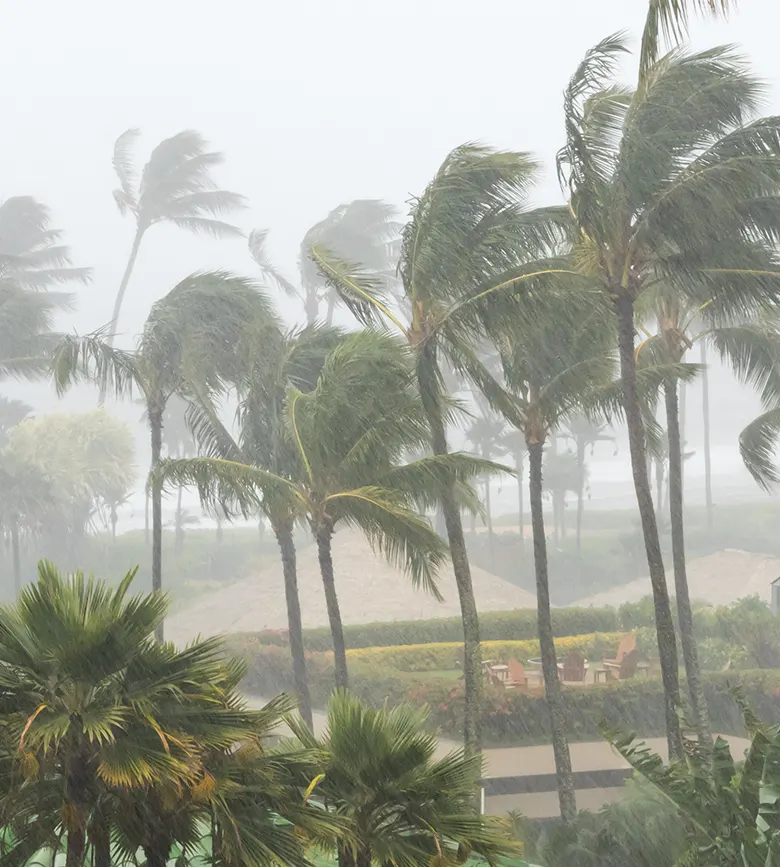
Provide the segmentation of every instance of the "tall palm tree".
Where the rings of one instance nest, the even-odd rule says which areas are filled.
[[[58,345],[52,361],[52,374],[59,394],[78,381],[94,381],[102,391],[122,397],[138,392],[145,401],[151,441],[151,467],[155,468],[161,459],[164,415],[168,399],[177,392],[186,394],[188,388],[206,389],[219,387],[223,378],[235,378],[240,363],[235,350],[248,324],[259,318],[275,318],[269,302],[253,283],[224,272],[205,272],[188,276],[153,306],[135,351],[117,350],[100,334],[83,337],[67,336]],[[153,475],[151,479],[152,501],[152,588],[158,592],[162,587],[162,483]]]
[[[715,299],[723,317],[773,301],[780,293],[780,282],[773,249],[776,192],[780,177],[780,118],[753,119],[762,88],[731,49],[718,48],[696,54],[674,52],[657,61],[634,93],[611,81],[617,60],[626,51],[622,37],[612,36],[590,50],[572,78],[565,95],[566,143],[558,157],[559,176],[568,195],[576,229],[573,258],[576,268],[611,301],[618,326],[621,372],[632,468],[654,598],[657,634],[666,699],[667,731],[671,755],[681,754],[677,709],[679,690],[675,636],[647,470],[644,428],[636,384],[634,307],[638,297],[661,279],[697,308]]]
[[[422,195],[413,201],[410,217],[403,230],[399,269],[402,286],[402,313],[397,313],[372,274],[357,263],[341,260],[320,245],[311,248],[311,257],[351,311],[362,321],[378,320],[395,329],[408,343],[414,355],[418,385],[428,423],[431,450],[435,456],[447,456],[448,407],[442,373],[449,368],[473,382],[497,409],[503,404],[504,394],[472,346],[484,332],[484,315],[505,300],[519,279],[527,279],[538,270],[536,258],[557,248],[567,213],[562,207],[527,211],[527,193],[535,178],[537,166],[526,154],[498,152],[471,143],[451,151]],[[470,750],[480,747],[481,672],[478,616],[454,480],[443,492],[441,503],[459,595],[464,634],[464,674],[466,693],[464,740]]]
[[[168,223],[189,231],[219,237],[236,237],[242,235],[241,230],[219,218],[245,206],[245,199],[238,194],[218,189],[212,177],[212,170],[224,161],[223,153],[209,151],[207,142],[198,131],[186,130],[164,140],[153,149],[148,161],[140,172],[134,161],[133,152],[140,130],[128,129],[115,141],[113,163],[120,185],[113,195],[121,215],[130,214],[135,222],[135,232],[127,264],[116,297],[106,339],[110,347],[113,343],[124,299],[144,236],[154,224]]]
[[[261,273],[287,295],[299,298],[303,303],[307,324],[312,325],[318,320],[322,303],[326,302],[326,323],[331,326],[338,297],[312,262],[308,251],[313,244],[320,245],[344,259],[361,262],[386,289],[392,289],[395,281],[395,269],[398,257],[401,225],[395,221],[396,212],[394,207],[382,201],[361,199],[340,205],[307,231],[302,241],[299,263],[299,286],[295,285],[274,267],[266,248],[268,231],[256,229],[249,234],[249,250]]]
[[[415,507],[436,504],[447,473],[458,479],[461,501],[473,503],[473,496],[464,483],[492,465],[462,454],[425,458],[407,463],[399,463],[407,449],[426,441],[424,418],[404,348],[392,338],[377,332],[359,332],[349,336],[330,352],[314,390],[308,393],[292,388],[287,397],[286,433],[296,450],[296,467],[291,464],[287,476],[237,461],[209,458],[163,462],[158,475],[173,484],[196,484],[202,500],[210,503],[236,499],[255,509],[260,496],[282,499],[295,516],[309,525],[316,544],[334,650],[337,687],[347,687],[348,677],[344,636],[331,552],[331,537],[340,522],[359,528],[383,555],[410,574],[413,582],[437,596],[435,575],[447,552],[441,540]]]
[[[524,465],[527,449],[524,437],[521,432],[513,428],[508,428],[502,436],[502,444],[505,451],[514,456],[515,472],[517,477],[518,497],[518,523],[521,555],[525,550],[524,480]]]
[[[305,393],[314,389],[327,354],[343,337],[338,330],[315,326],[284,331],[275,323],[259,321],[246,333],[245,346],[239,346],[238,353],[242,363],[237,379],[231,383],[238,395],[237,419],[239,428],[236,438],[221,421],[212,401],[202,394],[191,406],[188,416],[203,456],[222,459],[269,470],[285,479],[300,476],[300,456],[287,434],[286,395],[291,387]],[[271,526],[280,550],[284,582],[291,656],[299,712],[307,725],[312,726],[312,711],[306,670],[301,609],[298,587],[294,534],[297,511],[284,496],[275,496],[273,491],[267,489],[257,505]],[[218,516],[226,504],[207,503]]]
[[[539,638],[546,697],[550,715],[561,815],[568,822],[577,815],[571,764],[552,627],[546,537],[542,505],[543,487],[543,453],[549,437],[562,421],[587,405],[596,389],[606,387],[612,378],[614,334],[605,300],[584,295],[572,298],[550,295],[529,305],[535,309],[527,311],[533,327],[512,329],[511,323],[495,336],[502,358],[507,387],[514,397],[515,405],[509,419],[525,437],[529,458],[529,474]]]
[[[577,508],[576,531],[577,551],[581,554],[581,546],[582,528],[584,513],[584,499],[586,475],[586,454],[589,447],[592,456],[597,442],[616,442],[614,436],[608,432],[608,426],[599,420],[595,420],[585,415],[576,415],[568,420],[563,431],[563,435],[574,442],[577,464],[581,468],[580,481],[577,493]]]
[[[321,771],[311,797],[344,823],[337,846],[339,867],[370,867],[372,863],[414,864],[447,864],[461,851],[475,852],[492,862],[499,856],[514,853],[503,824],[475,812],[473,794],[482,772],[479,756],[466,756],[461,749],[437,760],[435,736],[424,731],[426,712],[403,705],[390,709],[368,707],[344,690],[330,698],[327,731],[320,739],[299,726],[296,733],[305,748],[322,756]]]
[[[571,450],[557,451],[557,436],[551,433],[549,439],[550,444],[544,456],[544,483],[543,490],[550,495],[553,513],[553,537],[556,544],[567,536],[566,512],[566,495],[570,492],[576,494],[585,488],[587,477],[587,470],[584,464],[580,464],[576,456]]]

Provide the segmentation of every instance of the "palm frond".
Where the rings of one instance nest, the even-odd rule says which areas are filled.
[[[118,397],[130,396],[135,388],[143,391],[143,380],[137,357],[132,353],[113,348],[105,339],[105,332],[100,331],[82,337],[67,335],[62,338],[56,347],[51,362],[51,373],[58,395],[61,395],[77,382],[91,381],[97,383],[100,388]]]
[[[777,443],[780,438],[780,409],[774,407],[764,412],[746,426],[739,435],[739,443],[740,453],[744,464],[755,480],[764,490],[771,490],[774,485],[780,483],[780,476],[775,457]]]
[[[250,254],[260,270],[261,275],[270,281],[285,294],[291,297],[297,296],[299,290],[274,267],[269,256],[266,246],[269,230],[253,229],[248,236],[248,246]]]
[[[120,188],[114,192],[114,197],[121,214],[129,210],[135,211],[137,204],[137,197],[138,173],[134,161],[134,149],[141,130],[135,128],[130,128],[120,135],[115,141],[112,164],[120,184]]]

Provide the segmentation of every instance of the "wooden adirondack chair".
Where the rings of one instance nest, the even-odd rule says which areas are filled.
[[[584,682],[586,674],[586,663],[584,655],[580,650],[573,650],[568,653],[564,659],[562,665],[562,680],[565,682]]]
[[[515,658],[510,658],[508,662],[509,670],[509,678],[504,682],[504,686],[507,688],[526,689],[528,685],[528,679],[523,664]]]

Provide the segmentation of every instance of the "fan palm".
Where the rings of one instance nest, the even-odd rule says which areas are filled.
[[[111,392],[120,397],[138,391],[145,401],[151,441],[151,464],[154,468],[161,459],[164,416],[167,402],[174,393],[186,393],[188,388],[217,388],[223,378],[232,379],[240,367],[235,349],[249,323],[259,318],[274,319],[267,298],[251,282],[224,272],[195,273],[184,279],[153,307],[135,351],[117,350],[100,334],[83,337],[65,337],[58,346],[52,362],[52,372],[58,392],[62,393],[79,380],[93,380],[103,392]],[[160,480],[152,475],[152,586],[155,591],[162,588],[162,489]]]
[[[264,277],[272,282],[287,295],[298,297],[303,303],[307,324],[312,325],[317,321],[323,300],[327,302],[326,323],[331,326],[338,295],[330,287],[310,258],[309,250],[312,245],[321,245],[350,261],[359,261],[380,281],[388,288],[393,282],[398,254],[400,225],[394,221],[395,208],[379,200],[355,200],[339,206],[307,231],[302,241],[299,268],[300,287],[296,286],[284,277],[273,265],[266,249],[267,230],[253,230],[249,236],[249,250]]]
[[[106,340],[112,346],[126,292],[145,233],[155,224],[168,223],[189,231],[219,237],[235,237],[242,235],[241,230],[219,218],[246,206],[244,198],[238,194],[218,189],[211,175],[213,169],[224,162],[223,154],[208,150],[208,143],[198,131],[186,130],[164,140],[153,149],[148,161],[140,172],[133,161],[133,150],[140,132],[136,129],[128,129],[117,138],[114,148],[113,164],[120,186],[114,192],[114,198],[121,215],[130,214],[135,221],[135,233],[128,261],[116,297]]]
[[[371,863],[395,864],[401,867],[418,867],[422,864],[441,865],[459,863],[459,850],[474,851],[493,862],[498,855],[513,853],[503,824],[475,812],[473,794],[481,775],[481,758],[458,751],[436,760],[436,737],[423,731],[426,713],[401,704],[393,709],[366,707],[344,690],[332,696],[328,710],[328,729],[322,738],[317,738],[307,729],[298,726],[296,732],[304,747],[322,755],[321,775],[312,795],[327,810],[344,821],[345,832],[338,844],[338,867],[370,867]]]
[[[211,503],[234,499],[256,509],[260,497],[284,502],[293,515],[307,522],[315,539],[334,649],[337,686],[347,686],[346,651],[331,552],[331,539],[337,525],[342,522],[357,527],[388,560],[409,572],[414,583],[437,595],[435,572],[446,556],[442,541],[414,507],[436,505],[445,475],[451,472],[458,480],[463,501],[474,504],[464,482],[494,465],[462,454],[425,458],[405,464],[398,463],[406,450],[425,441],[427,431],[405,351],[393,338],[374,332],[358,332],[344,339],[326,358],[315,389],[309,393],[293,388],[287,394],[286,434],[295,450],[295,463],[287,464],[287,475],[237,461],[209,458],[162,462],[159,476],[174,484],[196,484],[203,502]]]
[[[318,326],[283,331],[274,323],[259,321],[247,332],[245,344],[237,349],[243,364],[234,385],[239,399],[237,414],[239,433],[236,439],[223,424],[208,397],[203,395],[190,407],[188,418],[204,455],[265,469],[286,478],[294,478],[300,474],[300,456],[287,434],[286,394],[291,387],[306,393],[314,389],[327,354],[342,339],[339,331]],[[298,587],[294,533],[297,512],[287,498],[266,490],[257,505],[270,523],[280,549],[288,617],[288,628],[294,678],[299,711],[307,725],[312,726],[312,712],[306,669],[300,601]],[[221,504],[207,503],[216,514],[223,514]]]
[[[351,311],[362,321],[379,320],[392,327],[406,340],[414,354],[418,385],[429,427],[429,445],[435,456],[447,456],[447,415],[443,373],[449,366],[484,392],[490,403],[499,409],[505,397],[472,346],[484,332],[484,314],[505,302],[519,280],[531,280],[539,270],[555,270],[547,258],[541,266],[536,260],[557,250],[567,213],[561,208],[526,211],[526,196],[535,178],[537,165],[526,154],[498,152],[470,143],[452,150],[423,194],[413,201],[410,218],[403,230],[399,269],[403,292],[402,305],[408,315],[397,315],[375,277],[357,263],[344,261],[319,244],[311,248],[311,257]],[[470,750],[478,748],[481,689],[479,625],[461,519],[453,482],[443,490],[441,502],[459,596],[464,632],[464,673],[466,692],[464,739]]]
[[[626,49],[622,37],[612,36],[590,50],[572,78],[565,95],[567,141],[558,158],[559,175],[568,194],[576,230],[573,262],[611,302],[617,317],[622,381],[631,461],[653,591],[659,650],[666,697],[667,728],[671,755],[681,750],[677,712],[679,689],[674,630],[646,464],[645,435],[636,386],[634,306],[638,297],[662,280],[696,308],[714,300],[721,316],[748,312],[780,296],[780,281],[773,245],[778,224],[777,193],[780,180],[780,117],[753,119],[763,89],[731,49],[719,48],[696,54],[674,52],[657,61],[635,93],[611,82],[616,62]]]

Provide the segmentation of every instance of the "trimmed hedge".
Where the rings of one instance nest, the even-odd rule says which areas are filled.
[[[463,643],[449,642],[445,643],[405,645],[351,649],[346,652],[350,664],[357,661],[407,672],[420,672],[453,669],[459,667],[463,651]],[[578,649],[590,660],[600,660],[605,657],[612,658],[616,652],[623,633],[610,632],[561,637],[554,642],[560,655]],[[538,639],[519,641],[481,641],[483,659],[491,659],[506,663],[511,657],[525,663],[529,658],[538,657],[540,652]]]
[[[428,620],[387,622],[344,626],[346,648],[382,647],[400,645],[413,645],[463,641],[462,621],[459,617]],[[552,610],[553,631],[556,637],[618,631],[621,627],[618,611],[610,608],[567,608]],[[480,633],[483,641],[502,640],[528,640],[537,638],[537,613],[535,609],[518,609],[512,611],[479,613]],[[326,651],[332,649],[330,628],[305,629],[304,642],[307,651]],[[263,644],[288,647],[289,643],[286,629],[250,634]]]
[[[662,682],[656,679],[638,678],[595,686],[564,688],[568,735],[571,740],[600,740],[598,725],[603,720],[647,737],[664,735],[665,727]],[[377,706],[386,701],[392,705],[404,701],[430,707],[430,724],[443,736],[459,740],[463,729],[463,685],[449,678],[416,672],[406,672],[353,656],[349,661],[350,689],[363,700]],[[703,676],[713,730],[725,734],[744,734],[742,716],[729,690],[736,684],[740,684],[751,707],[761,719],[772,723],[780,719],[780,670],[760,670],[735,673],[710,673]],[[485,745],[522,745],[549,741],[549,717],[544,697],[488,687],[485,692],[483,734]],[[227,651],[247,660],[247,673],[242,687],[249,693],[266,696],[293,691],[292,668],[288,649],[263,644],[255,638],[235,636],[227,641]],[[306,656],[313,705],[324,707],[333,689],[334,670],[332,653],[313,653]]]

